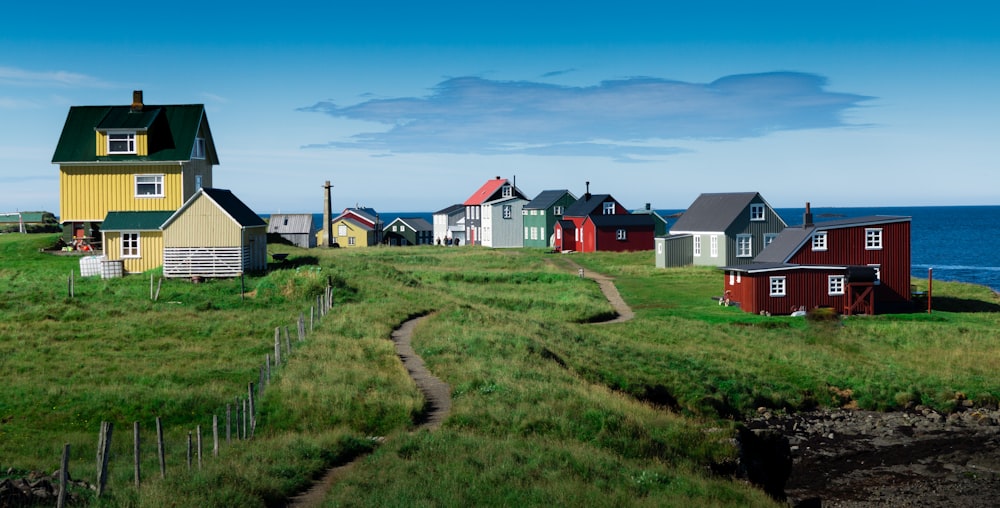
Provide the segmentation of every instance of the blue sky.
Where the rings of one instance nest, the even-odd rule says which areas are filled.
[[[132,90],[141,89],[148,104],[204,103],[221,159],[213,184],[231,190],[258,212],[321,212],[323,181],[332,181],[336,209],[357,204],[387,211],[433,211],[464,200],[489,177],[513,178],[530,197],[546,189],[567,188],[580,195],[587,180],[593,192],[610,193],[628,207],[684,208],[701,192],[758,191],[775,207],[840,206],[1000,204],[1000,9],[989,2],[632,2],[508,2],[351,2],[300,3],[247,8],[245,3],[214,2],[164,10],[135,5],[50,4],[43,13],[24,2],[5,7],[0,23],[0,212],[43,209],[58,212],[58,168],[49,162],[70,105],[130,104]]]

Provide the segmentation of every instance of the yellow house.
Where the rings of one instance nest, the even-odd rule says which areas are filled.
[[[368,247],[375,244],[375,229],[350,217],[341,216],[332,221],[333,240],[334,246],[344,248]],[[317,244],[322,245],[326,245],[326,230],[320,230],[317,234]]]
[[[122,261],[123,269],[125,273],[136,273],[158,268],[163,265],[163,237],[161,225],[174,214],[169,211],[160,211],[150,212],[141,211],[137,212],[109,212],[102,224],[102,240],[105,258],[110,261]]]
[[[60,169],[59,216],[66,240],[95,241],[100,239],[101,224],[109,212],[136,211],[176,211],[202,187],[211,187],[213,166],[219,162],[203,104],[161,106],[143,104],[142,91],[134,91],[131,105],[109,106],[75,106],[70,108],[52,160]]]

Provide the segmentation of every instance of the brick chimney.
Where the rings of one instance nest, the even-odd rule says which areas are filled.
[[[144,106],[143,101],[143,94],[142,90],[134,90],[133,93],[133,98],[131,106],[131,110],[134,112],[142,111]]]

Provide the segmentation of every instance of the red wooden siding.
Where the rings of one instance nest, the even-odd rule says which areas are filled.
[[[879,265],[881,283],[876,289],[876,300],[887,301],[910,301],[910,273],[911,265],[910,242],[910,221],[900,221],[867,226],[858,226],[827,230],[827,251],[813,251],[811,241],[807,241],[803,247],[788,261],[793,264],[810,265]],[[865,231],[870,228],[880,228],[882,232],[882,249],[873,250],[865,250],[866,235]]]
[[[739,274],[741,282],[730,284],[732,272],[726,272],[725,289],[729,291],[731,300],[739,303],[742,310],[756,314],[765,311],[774,315],[787,315],[803,307],[808,310],[818,307],[831,307],[839,313],[843,313],[847,300],[845,285],[845,295],[829,295],[828,275],[843,275],[843,271],[833,270],[798,269],[794,270]],[[770,297],[770,277],[785,276],[786,296]]]

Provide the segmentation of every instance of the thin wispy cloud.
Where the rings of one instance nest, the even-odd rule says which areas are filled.
[[[827,91],[825,78],[811,73],[776,72],[728,76],[709,83],[692,83],[647,77],[604,81],[595,86],[577,87],[522,81],[497,81],[474,77],[450,78],[436,85],[428,96],[374,99],[345,107],[326,100],[298,110],[326,114],[333,117],[374,122],[389,126],[385,131],[360,133],[350,138],[312,146],[357,148],[392,153],[418,152],[498,154],[518,153],[598,156],[624,160],[636,160],[675,153],[679,150],[663,141],[687,139],[727,140],[757,137],[778,131],[845,127],[844,114],[872,97]]]
[[[111,85],[99,79],[88,75],[64,71],[36,71],[0,66],[0,84],[8,85],[32,87],[71,86],[106,87]]]

